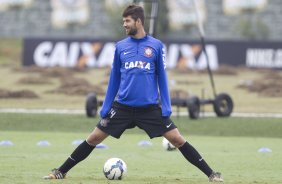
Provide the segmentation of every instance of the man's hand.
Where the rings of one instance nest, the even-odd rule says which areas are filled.
[[[107,127],[109,120],[109,118],[105,117],[107,118],[102,118],[99,123],[100,123],[101,126],[106,127]]]

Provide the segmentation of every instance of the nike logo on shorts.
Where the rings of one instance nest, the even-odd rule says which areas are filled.
[[[168,128],[173,124],[171,122],[170,124],[165,127]]]

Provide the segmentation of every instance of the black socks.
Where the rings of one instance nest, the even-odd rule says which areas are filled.
[[[95,147],[90,145],[85,141],[84,141],[77,147],[69,157],[58,169],[60,171],[65,174],[66,173],[73,167],[78,163],[86,158],[92,151]]]
[[[85,141],[84,141],[77,147],[69,157],[58,169],[64,174],[66,173],[73,167],[78,163],[86,158],[92,152],[95,147],[90,145]],[[183,155],[189,162],[197,167],[204,173],[209,177],[212,173],[213,172],[212,170],[198,152],[194,147],[187,142],[185,142],[185,144],[179,148],[180,151]]]
[[[209,177],[212,173],[212,170],[205,161],[194,147],[187,142],[182,146],[178,148],[183,155],[189,162],[197,167],[204,173]]]

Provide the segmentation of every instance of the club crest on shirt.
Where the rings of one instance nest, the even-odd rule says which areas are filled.
[[[144,50],[144,55],[147,57],[151,57],[153,55],[153,51],[152,48],[148,47],[147,46]]]

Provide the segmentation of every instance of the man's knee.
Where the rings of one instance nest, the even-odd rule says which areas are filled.
[[[99,144],[109,135],[107,134],[99,129],[100,128],[95,128],[91,133],[86,140],[88,144],[95,146],[98,144]]]
[[[177,129],[173,129],[175,130],[172,130],[168,132],[164,135],[165,138],[169,140],[170,143],[174,145],[174,146],[178,148],[180,147],[186,142],[182,135],[181,135]]]
[[[170,140],[171,144],[172,144],[176,147],[178,148],[182,146],[185,142],[184,138],[180,135],[176,135],[170,138],[172,139]]]

